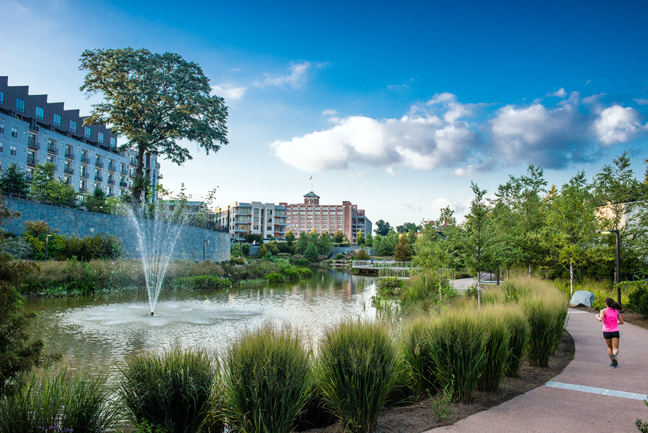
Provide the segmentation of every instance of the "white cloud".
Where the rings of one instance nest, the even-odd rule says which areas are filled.
[[[558,91],[551,93],[549,93],[545,96],[550,97],[555,97],[564,98],[567,94],[564,88],[560,88]]]
[[[395,173],[392,167],[386,167],[385,171],[388,175],[393,176],[395,176]]]
[[[648,105],[648,99],[634,99],[635,102],[639,105]]]
[[[444,92],[442,93],[437,93],[433,96],[434,97],[427,102],[425,103],[428,105],[433,105],[446,103],[451,102],[455,102],[457,99],[456,95],[453,94],[448,92]]]
[[[266,73],[262,81],[254,83],[260,87],[272,86],[281,87],[289,87],[295,89],[300,88],[306,81],[308,71],[314,66],[321,66],[320,64],[316,64],[306,61],[307,62],[295,63],[289,67],[289,74],[273,75]]]
[[[323,111],[322,110],[322,115],[325,116],[335,116],[337,113],[337,111],[333,109],[327,109]]]
[[[640,131],[648,129],[648,124],[641,125],[641,114],[635,109],[628,107],[625,108],[618,105],[614,105],[601,111],[600,115],[594,123],[594,127],[599,140],[604,146],[609,146],[620,143],[625,143],[635,138]]]
[[[212,86],[212,93],[221,97],[225,98],[225,101],[231,100],[236,101],[241,99],[245,93],[247,89],[246,87],[236,87],[230,84],[220,84]]]

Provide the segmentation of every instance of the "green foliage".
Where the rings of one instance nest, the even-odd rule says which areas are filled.
[[[357,252],[355,256],[355,260],[369,260],[370,258],[370,256],[367,251],[364,247],[361,247]]]
[[[622,289],[629,290],[629,286],[634,286],[634,290],[630,291],[629,298],[629,302],[628,306],[632,311],[637,313],[641,315],[645,318],[648,318],[648,283],[644,282],[637,282],[635,283],[625,283],[624,288]]]
[[[290,259],[291,263],[296,266],[309,266],[310,262],[308,260],[304,259]]]
[[[295,236],[292,230],[292,229],[288,231],[285,236],[286,242],[289,247],[293,247],[292,246],[295,239]]]
[[[383,237],[387,236],[392,229],[389,223],[381,219],[376,222],[376,227],[374,230],[376,234],[381,236]]]
[[[265,244],[263,244],[260,249],[257,255],[260,258],[264,258],[268,252],[268,251]]]
[[[76,192],[71,186],[66,184],[55,178],[56,166],[50,162],[36,165],[29,193],[30,198],[40,202],[57,206],[70,207],[75,207]]]
[[[640,433],[648,433],[648,422],[645,423],[643,422],[639,419],[636,420],[636,425]],[[647,407],[648,405],[648,400],[643,400]]]
[[[345,258],[344,254],[338,253],[335,258],[335,260],[343,260]]]
[[[318,251],[320,255],[324,255],[329,256],[331,253],[332,247],[332,243],[331,238],[328,231],[324,230],[321,234],[318,241]]]
[[[251,245],[246,243],[236,243],[231,245],[230,252],[232,257],[237,257],[239,256],[244,257],[248,256],[251,248]]]
[[[504,370],[506,376],[513,377],[518,377],[520,366],[525,355],[525,351],[527,346],[530,333],[530,327],[523,313],[520,308],[513,308],[510,304],[505,311],[503,317],[509,332],[509,340],[508,344],[510,352]]]
[[[3,192],[23,195],[27,195],[29,190],[29,185],[27,179],[27,175],[23,167],[19,166],[15,163],[11,163],[8,167],[0,172],[0,188]]]
[[[509,344],[511,338],[507,323],[503,316],[506,309],[500,305],[484,308],[482,312],[483,328],[488,330],[488,334],[485,345],[485,354],[482,372],[478,384],[478,389],[485,391],[496,391],[499,387],[500,383],[503,378],[508,361],[510,347]]]
[[[357,245],[362,246],[366,245],[366,241],[364,233],[361,229],[356,235],[356,241]]]
[[[481,320],[477,315],[464,312],[442,314],[438,320],[431,324],[429,331],[428,356],[433,359],[437,378],[440,387],[444,388],[454,381],[453,394],[453,399],[463,402],[470,401],[479,381],[486,355],[485,345],[489,334],[484,332]]]
[[[265,276],[266,281],[270,283],[283,283],[285,280],[285,276],[279,273],[270,273]]]
[[[450,405],[452,398],[454,384],[454,380],[453,379],[441,392],[434,396],[428,391],[430,397],[431,405],[436,417],[437,422],[441,422],[450,416],[452,412],[452,408]]]
[[[366,246],[371,247],[373,246],[373,237],[371,233],[368,233],[366,236],[365,242]]]
[[[228,143],[226,121],[228,113],[223,98],[211,94],[212,90],[208,79],[196,63],[185,61],[181,56],[171,53],[156,54],[144,49],[135,50],[128,48],[87,50],[82,53],[80,69],[87,72],[82,88],[89,94],[102,93],[105,101],[94,106],[91,115],[84,119],[84,125],[110,124],[114,133],[125,136],[128,142],[122,146],[137,150],[136,180],[133,195],[136,200],[140,200],[144,180],[143,169],[145,155],[154,152],[179,165],[192,158],[187,149],[178,144],[179,140],[186,139],[195,142],[208,153],[218,151],[221,146]]]
[[[186,277],[175,279],[172,284],[174,288],[201,290],[217,290],[229,288],[233,285],[228,279],[213,275],[203,275],[201,276]]]
[[[378,415],[383,408],[390,392],[394,386],[397,374],[397,352],[391,337],[386,327],[378,323],[359,322],[346,321],[336,328],[326,330],[319,349],[319,362],[321,366],[319,384],[325,399],[341,422],[345,431],[360,433],[370,432],[375,428]]]
[[[304,254],[305,258],[309,260],[311,262],[315,262],[319,260],[319,254],[318,249],[315,243],[310,243],[304,252]]]
[[[130,361],[118,367],[121,375],[117,385],[117,393],[122,403],[124,415],[134,424],[139,424],[145,421],[154,426],[162,428],[171,433],[194,433],[206,419],[219,377],[212,358],[205,351],[198,349],[183,349],[175,347],[160,354],[143,354],[134,356]]]
[[[110,400],[110,389],[107,384],[107,373],[85,371],[75,374],[74,379],[66,368],[54,375],[47,376],[32,374],[17,393],[8,398],[0,400],[0,432],[31,433],[42,431],[67,432],[81,432],[98,433],[110,431],[115,427],[116,413]]]
[[[84,199],[84,204],[87,210],[91,212],[104,213],[110,213],[111,209],[109,207],[106,202],[107,198],[106,193],[100,188],[95,188],[94,192],[85,196]]]
[[[341,244],[344,240],[344,234],[341,230],[338,229],[334,232],[333,237],[333,241],[337,244]]]
[[[311,353],[305,347],[305,343],[299,335],[288,328],[277,329],[268,324],[253,332],[247,330],[229,349],[225,358],[224,390],[227,421],[242,433],[262,433],[266,432],[287,433],[292,431],[297,416],[308,400],[312,386]]]
[[[394,259],[398,261],[411,261],[413,254],[409,241],[408,237],[404,235],[400,235],[399,238],[398,244],[395,248]]]
[[[435,362],[431,354],[429,346],[431,340],[430,335],[430,324],[427,318],[421,317],[409,324],[404,333],[404,357],[406,364],[410,367],[417,390],[418,395],[422,396],[438,388],[438,383]]]
[[[385,277],[379,279],[378,284],[377,291],[378,295],[386,297],[400,296],[404,283],[396,277]]]

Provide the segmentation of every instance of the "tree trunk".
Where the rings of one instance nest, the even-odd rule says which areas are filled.
[[[481,273],[482,272],[478,271],[477,294],[478,307],[481,307]]]
[[[138,146],[137,162],[133,192],[133,197],[135,202],[139,204],[141,201],[142,186],[144,185],[143,177],[144,160],[145,152],[142,147]]]

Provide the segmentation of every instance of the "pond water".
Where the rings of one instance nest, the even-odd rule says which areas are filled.
[[[25,302],[26,310],[38,313],[31,331],[33,337],[43,339],[49,352],[63,353],[71,364],[105,370],[134,354],[144,351],[158,352],[174,345],[197,347],[221,351],[246,328],[253,329],[268,321],[278,325],[289,324],[308,335],[316,343],[325,328],[348,318],[374,318],[376,313],[370,299],[375,293],[375,278],[334,270],[315,271],[312,279],[292,284],[251,286],[227,291],[161,291],[156,309],[156,316],[151,318],[146,289],[110,295],[67,298],[33,298]]]

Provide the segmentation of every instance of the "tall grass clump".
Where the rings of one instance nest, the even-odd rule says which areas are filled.
[[[398,356],[395,345],[385,325],[377,322],[347,321],[334,328],[327,329],[319,347],[319,361],[321,368],[319,384],[326,401],[341,422],[345,430],[356,433],[367,433],[374,430],[379,412],[383,409],[396,380]]]
[[[470,401],[477,386],[485,357],[485,344],[489,333],[485,333],[481,325],[481,320],[476,313],[466,310],[442,314],[430,327],[428,354],[434,361],[438,381],[441,390],[453,382],[453,400],[464,402]]]
[[[15,394],[0,401],[0,432],[30,433],[51,431],[89,433],[100,433],[112,430],[115,424],[116,414],[109,399],[110,392],[106,382],[107,374],[90,374],[86,371],[78,373],[74,378],[66,368],[54,374],[42,371],[32,373],[22,388]]]
[[[161,428],[170,433],[194,433],[203,423],[208,414],[218,372],[214,365],[214,360],[202,349],[184,349],[176,347],[159,354],[144,354],[135,356],[128,362],[118,367],[122,375],[117,386],[117,393],[120,398],[125,416],[136,425],[146,423],[154,427]]]
[[[567,299],[556,289],[538,280],[531,279],[526,282],[531,288],[531,294],[520,302],[530,327],[530,331],[526,354],[531,364],[536,366],[547,367],[550,359],[561,340],[567,319]]]
[[[240,433],[282,433],[292,431],[298,415],[308,401],[312,388],[312,379],[311,356],[302,338],[288,327],[279,329],[267,324],[257,330],[245,332],[228,350],[224,365],[224,395],[227,421]]]
[[[503,317],[507,325],[509,333],[509,355],[505,367],[505,375],[511,377],[518,377],[520,366],[524,357],[530,333],[530,326],[519,305],[508,304]]]
[[[478,384],[478,389],[485,391],[496,391],[499,387],[500,383],[503,378],[509,355],[509,349],[510,335],[508,326],[504,316],[506,307],[501,305],[492,305],[482,309],[481,313],[482,325],[484,333],[487,334],[485,345],[485,355],[481,373]]]
[[[430,319],[425,317],[419,317],[407,326],[404,332],[403,344],[404,360],[409,367],[414,381],[416,385],[416,391],[419,396],[426,396],[429,391],[433,391],[439,388],[434,360],[429,351],[429,337]]]

